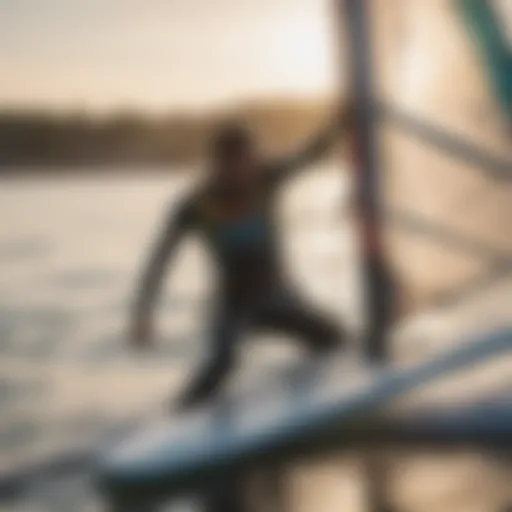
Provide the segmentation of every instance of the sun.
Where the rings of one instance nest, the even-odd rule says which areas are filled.
[[[279,24],[275,22],[275,31],[271,31],[262,52],[276,83],[276,87],[283,91],[287,91],[296,94],[316,94],[330,90],[335,80],[336,67],[333,44],[333,35],[328,23],[333,21],[326,17],[322,17],[317,11],[313,17],[309,12],[305,11],[287,19],[282,20]]]

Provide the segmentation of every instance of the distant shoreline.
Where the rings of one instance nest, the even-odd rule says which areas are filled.
[[[164,175],[175,176],[181,174],[193,172],[194,173],[200,169],[202,164],[196,160],[188,163],[171,163],[157,164],[150,162],[127,163],[114,163],[110,164],[104,163],[82,164],[71,163],[23,165],[4,166],[0,165],[0,180],[14,180],[28,178],[63,178],[82,177],[135,176],[143,178],[145,176],[160,176]]]
[[[218,125],[228,119],[239,119],[248,123],[261,138],[263,145],[271,151],[281,152],[295,146],[329,119],[329,111],[324,101],[270,101],[266,102],[252,102],[215,113],[171,113],[160,117],[148,116],[143,113],[123,112],[101,117],[94,117],[72,113],[28,111],[0,111],[0,175],[15,175],[20,172],[45,173],[57,174],[61,172],[69,173],[71,168],[78,173],[131,171],[135,168],[147,167],[172,170],[184,166],[194,166],[207,147],[208,141]]]

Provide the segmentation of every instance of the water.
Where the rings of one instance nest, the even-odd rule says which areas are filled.
[[[41,454],[52,453],[76,442],[78,430],[88,436],[119,416],[168,397],[173,387],[201,356],[204,326],[201,313],[208,302],[210,283],[209,262],[193,240],[185,244],[166,288],[161,307],[159,342],[155,351],[138,360],[126,347],[129,307],[140,268],[167,212],[174,202],[191,184],[187,176],[158,175],[142,179],[137,176],[50,178],[28,178],[21,180],[4,180],[0,193],[2,224],[0,228],[0,333],[0,403],[4,412],[0,421],[0,462],[2,469],[10,469]],[[318,223],[332,227],[335,204],[343,190],[335,174],[327,170],[317,179],[292,187],[292,199],[300,208],[284,207],[283,222],[293,227],[293,234],[286,241],[289,252],[297,255],[294,259],[298,282],[314,281],[312,295],[323,295],[323,301],[330,303],[346,273],[333,283],[333,275],[311,274],[310,259],[320,259],[326,267],[351,255],[341,242],[347,235],[337,238],[316,229]],[[318,201],[318,186],[323,190],[322,197],[329,196],[327,203]],[[296,244],[308,246],[308,251],[296,251]]]
[[[158,345],[152,353],[136,356],[126,346],[129,306],[140,268],[166,211],[191,183],[188,175],[143,174],[137,175],[31,178],[3,181],[0,188],[0,347],[0,469],[9,470],[77,445],[88,446],[110,425],[169,398],[203,354],[205,326],[201,318],[208,301],[210,286],[210,263],[194,240],[187,242],[167,282],[161,308]],[[298,180],[283,197],[282,221],[285,245],[293,274],[310,298],[356,330],[361,320],[357,279],[357,251],[343,204],[350,190],[336,169],[326,168]],[[90,492],[82,478],[32,487],[25,498],[4,510],[56,511],[87,510],[94,506]],[[245,378],[250,379],[285,359],[296,356],[293,348],[278,342],[250,345],[245,349],[242,362]],[[354,494],[354,475],[347,469],[348,494]]]
[[[119,355],[113,348],[114,338],[119,337],[126,321],[127,309],[137,283],[136,279],[149,249],[173,203],[190,185],[188,178],[160,176],[146,179],[124,176],[111,178],[30,179],[4,182],[0,193],[1,215],[5,221],[0,228],[1,291],[0,296],[3,336],[2,356],[43,361],[60,359],[75,363],[110,361]],[[292,258],[298,280],[313,282],[313,293],[334,297],[335,283],[331,283],[329,291],[324,287],[333,276],[333,265],[350,257],[350,248],[343,243],[347,238],[346,229],[337,236],[334,204],[343,192],[341,185],[331,187],[325,180],[297,184],[293,189],[291,202],[300,206],[291,209],[287,200],[283,213],[289,235],[285,241]],[[197,337],[197,318],[191,318],[208,294],[210,285],[208,260],[192,240],[185,245],[170,278],[163,301],[164,317],[171,318],[173,330],[165,335],[177,338],[166,342],[177,350],[184,340]],[[326,191],[332,198],[319,202],[317,198],[326,196]]]

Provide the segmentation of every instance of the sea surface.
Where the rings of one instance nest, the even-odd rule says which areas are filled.
[[[170,400],[207,351],[208,326],[204,319],[214,297],[210,262],[195,239],[186,240],[168,277],[159,310],[157,343],[153,351],[143,354],[132,351],[127,344],[129,313],[139,272],[170,208],[194,184],[194,170],[168,173],[144,169],[129,174],[109,173],[72,176],[71,168],[68,177],[30,174],[21,178],[0,180],[0,475],[63,455],[78,448],[91,449],[111,426],[136,418]],[[327,166],[298,178],[283,194],[280,224],[291,273],[306,297],[356,333],[362,324],[357,245],[350,205],[350,187],[338,169]],[[503,501],[510,475],[501,462],[478,455],[410,455],[392,458],[393,493],[406,511],[494,512]],[[295,468],[290,475],[290,498],[296,510],[362,510],[363,494],[360,456],[352,455]],[[101,502],[88,485],[83,473],[38,479],[28,486],[20,497],[0,510],[41,512],[96,511]],[[399,357],[426,357],[474,326],[474,309],[458,310],[451,315],[433,313],[403,325],[409,341],[400,345]],[[235,377],[250,386],[272,369],[302,356],[299,349],[287,339],[247,339],[241,347],[240,367]],[[478,322],[482,330],[496,323],[490,315]],[[461,388],[464,396],[471,395],[467,383],[476,382],[473,377]],[[486,300],[502,304],[504,292]]]

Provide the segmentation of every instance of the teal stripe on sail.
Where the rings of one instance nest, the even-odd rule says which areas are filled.
[[[495,91],[508,117],[512,120],[512,51],[508,40],[500,24],[498,14],[494,9],[489,0],[458,0],[460,8],[479,46],[480,52],[484,59],[492,80]]]

